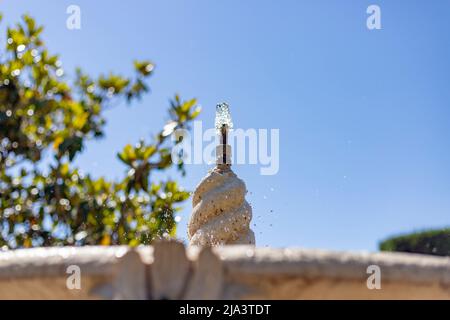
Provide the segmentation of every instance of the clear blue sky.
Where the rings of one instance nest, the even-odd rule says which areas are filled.
[[[17,21],[22,13],[29,13],[46,27],[44,36],[51,51],[60,54],[66,74],[71,75],[76,65],[93,75],[114,71],[129,75],[132,60],[148,58],[156,63],[155,76],[149,81],[153,92],[133,107],[117,107],[107,113],[106,139],[89,143],[87,150],[76,162],[84,171],[113,178],[121,175],[124,169],[115,156],[122,146],[153,134],[164,124],[169,98],[177,91],[185,98],[197,97],[203,108],[201,120],[213,127],[214,104],[224,100],[229,102],[236,127],[245,128],[280,128],[280,172],[274,176],[260,176],[258,166],[239,166],[234,169],[247,183],[249,200],[253,206],[256,239],[259,246],[297,246],[313,248],[376,250],[379,241],[389,235],[423,228],[450,226],[450,1],[272,1],[252,0],[212,1],[208,0],[174,1],[2,0],[0,6],[7,24]],[[366,27],[366,7],[374,3],[381,7],[382,30],[369,31]],[[66,30],[66,7],[74,3],[81,7],[82,30]],[[205,165],[191,165],[182,184],[191,191],[209,168]],[[191,204],[186,202],[178,233],[184,239]]]

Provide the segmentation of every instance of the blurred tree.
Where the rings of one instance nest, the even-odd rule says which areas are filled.
[[[390,251],[414,253],[442,256],[450,256],[450,228],[445,228],[441,229],[435,229],[420,231],[388,238],[382,241],[379,245],[380,251]]]
[[[95,179],[82,173],[71,163],[82,150],[87,140],[102,137],[105,122],[104,111],[113,103],[123,101],[130,103],[149,90],[145,80],[153,74],[154,65],[148,61],[134,61],[135,76],[127,78],[114,74],[93,79],[79,69],[70,84],[64,78],[59,57],[48,52],[41,38],[43,27],[37,25],[31,17],[26,16],[14,28],[7,28],[6,49],[0,56],[0,248],[11,248],[58,245],[127,244],[131,245],[146,244],[156,238],[173,236],[176,228],[174,212],[178,210],[178,204],[188,198],[189,194],[171,180],[157,181],[149,179],[152,171],[158,170],[165,171],[173,166],[184,175],[184,167],[182,162],[174,164],[171,160],[171,151],[175,144],[169,137],[173,131],[179,128],[189,129],[189,124],[200,112],[195,99],[183,101],[177,96],[171,102],[169,111],[170,120],[151,142],[140,141],[135,146],[126,145],[117,157],[128,167],[122,181],[109,181],[104,178]]]

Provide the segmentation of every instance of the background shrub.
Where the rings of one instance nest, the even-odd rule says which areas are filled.
[[[391,237],[381,242],[379,246],[381,251],[391,251],[415,253],[443,256],[450,256],[450,228],[443,228],[445,229],[428,230],[397,236]]]

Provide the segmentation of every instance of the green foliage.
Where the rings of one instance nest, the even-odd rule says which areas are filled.
[[[450,228],[444,228],[446,229],[434,230],[430,230],[403,235],[389,238],[381,242],[379,246],[381,251],[394,251],[426,254],[442,256],[450,256]]]
[[[73,165],[73,161],[83,149],[87,140],[102,137],[105,123],[104,112],[112,103],[124,101],[130,103],[149,90],[145,80],[153,74],[154,66],[150,61],[134,61],[135,76],[128,78],[116,74],[102,75],[95,80],[78,69],[72,82],[66,80],[59,57],[48,52],[41,37],[43,27],[37,25],[31,17],[25,16],[14,28],[8,28],[6,49],[0,57],[0,247],[18,248],[22,247],[60,245],[127,244],[131,245],[146,244],[157,238],[171,236],[175,233],[174,213],[179,209],[179,204],[188,198],[189,194],[170,179],[159,181],[151,179],[153,170],[166,171],[174,165],[171,161],[171,151],[175,144],[168,136],[178,128],[189,128],[189,124],[199,113],[195,99],[183,101],[176,95],[169,107],[170,121],[150,142],[140,141],[135,146],[127,145],[117,155],[126,167],[124,178],[119,181],[109,181],[104,178],[95,179],[89,175],[84,175]],[[174,166],[184,175],[184,166],[181,161]]]

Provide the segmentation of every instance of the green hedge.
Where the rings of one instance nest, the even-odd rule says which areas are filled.
[[[450,228],[444,228],[446,229],[430,230],[392,237],[385,240],[380,243],[379,247],[381,251],[389,251],[404,252],[426,254],[441,256],[450,256]]]

